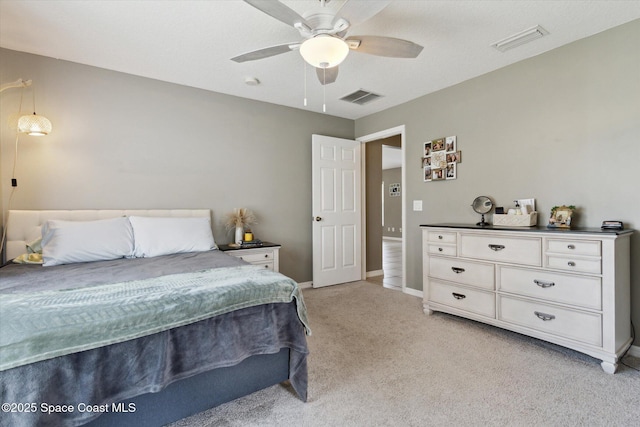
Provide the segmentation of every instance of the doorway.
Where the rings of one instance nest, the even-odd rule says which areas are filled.
[[[363,225],[363,253],[365,257],[363,264],[363,276],[369,281],[380,284],[386,287],[404,291],[406,287],[406,243],[403,237],[406,220],[405,205],[405,186],[406,176],[405,159],[404,126],[400,126],[358,138],[363,144]],[[387,162],[383,170],[383,146],[385,151],[395,154],[395,164]],[[387,208],[395,204],[399,208],[396,216]],[[383,214],[383,202],[385,206],[385,214]]]

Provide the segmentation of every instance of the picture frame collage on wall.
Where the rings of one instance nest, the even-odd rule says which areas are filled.
[[[425,182],[457,179],[457,164],[461,162],[461,151],[457,149],[457,136],[449,136],[442,138],[438,138],[430,141],[424,142],[422,162],[423,176]]]
[[[389,196],[392,197],[398,197],[401,195],[400,188],[400,184],[398,183],[394,183],[389,185]]]

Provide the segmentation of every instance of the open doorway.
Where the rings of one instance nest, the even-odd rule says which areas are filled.
[[[383,182],[381,196],[382,203],[381,207],[382,215],[382,268],[383,272],[382,283],[385,288],[402,289],[402,242],[403,238],[402,221],[402,193],[403,189],[401,184],[402,176],[402,148],[392,145],[385,145],[383,139],[382,150],[382,178]],[[393,142],[400,139],[398,135]]]
[[[403,239],[403,228],[405,223],[404,202],[404,184],[405,180],[404,161],[404,126],[395,128],[357,139],[364,143],[364,159],[363,181],[365,185],[363,210],[365,229],[364,250],[366,262],[366,279],[392,289],[404,290],[406,285],[405,278],[405,243]]]

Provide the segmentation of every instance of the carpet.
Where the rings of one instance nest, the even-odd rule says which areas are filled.
[[[597,359],[562,347],[476,322],[441,313],[428,316],[422,312],[422,301],[418,298],[368,282],[361,281],[332,287],[303,290],[313,334],[309,339],[309,402],[302,403],[287,385],[276,385],[172,424],[171,427],[244,426],[482,426],[639,426],[640,420],[640,359],[627,356],[615,375],[604,374]]]

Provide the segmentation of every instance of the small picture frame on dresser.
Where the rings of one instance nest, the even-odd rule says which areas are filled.
[[[548,228],[563,228],[567,229],[571,227],[573,212],[576,208],[572,205],[563,205],[561,206],[554,206],[551,210],[549,221]]]

